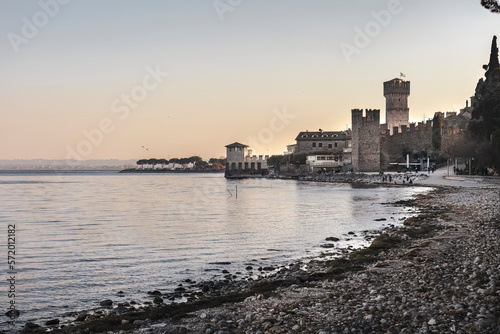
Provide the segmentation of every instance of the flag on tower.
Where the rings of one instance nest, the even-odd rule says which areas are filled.
[[[404,73],[400,72],[400,77],[406,77],[406,75]]]

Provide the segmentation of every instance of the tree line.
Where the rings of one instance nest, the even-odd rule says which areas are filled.
[[[160,164],[162,168],[166,168],[167,165],[172,164],[186,165],[192,163],[193,163],[196,169],[221,169],[225,167],[226,162],[226,158],[211,158],[208,162],[203,160],[200,156],[193,156],[185,158],[179,158],[163,159],[165,158],[158,159],[154,158],[144,159],[140,159],[135,163],[143,168],[150,166],[151,169]]]

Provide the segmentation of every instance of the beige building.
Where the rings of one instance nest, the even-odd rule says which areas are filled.
[[[312,153],[316,152],[329,153],[336,153],[343,152],[345,148],[351,148],[351,134],[350,130],[344,131],[323,131],[321,130],[314,132],[304,131],[306,132],[300,132],[296,138],[296,153]]]
[[[244,170],[251,171],[267,170],[268,166],[267,164],[267,160],[270,156],[256,155],[252,155],[252,150],[246,145],[236,142],[226,146],[226,171],[234,171],[238,170],[240,171]]]

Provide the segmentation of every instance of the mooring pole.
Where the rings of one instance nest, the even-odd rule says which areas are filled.
[[[238,188],[236,184],[236,200],[238,196]]]

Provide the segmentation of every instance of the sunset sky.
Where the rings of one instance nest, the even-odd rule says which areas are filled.
[[[60,0],[16,1],[0,0],[0,65],[2,76],[0,83],[0,159],[66,159],[116,159],[168,158],[199,155],[206,159],[225,155],[225,145],[236,141],[252,145],[258,154],[280,154],[301,130],[343,130],[351,125],[350,111],[354,108],[380,108],[383,122],[385,118],[385,103],[381,84],[404,73],[411,82],[410,119],[416,121],[431,117],[437,111],[457,110],[464,107],[484,72],[481,67],[488,62],[492,36],[500,33],[500,15],[491,13],[482,7],[479,0],[379,0],[338,1],[328,0],[160,0],[142,1],[120,0]]]

